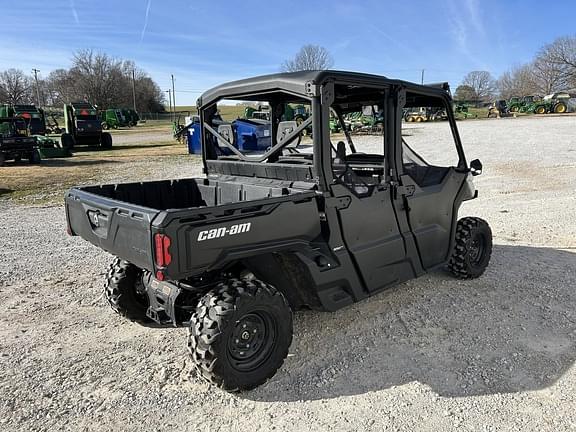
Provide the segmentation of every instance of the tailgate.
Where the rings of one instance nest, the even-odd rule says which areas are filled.
[[[65,199],[68,227],[72,235],[77,235],[112,254],[130,262],[141,268],[153,270],[153,261],[151,241],[151,222],[158,213],[156,210],[123,202],[73,188],[67,194]]]

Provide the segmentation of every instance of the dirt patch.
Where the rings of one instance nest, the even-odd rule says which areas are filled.
[[[21,202],[46,204],[59,201],[67,189],[75,185],[102,182],[104,178],[111,180],[149,178],[156,172],[161,173],[163,169],[167,172],[172,172],[171,167],[189,163],[199,164],[199,159],[188,154],[186,147],[172,138],[171,131],[168,126],[154,128],[113,131],[114,146],[109,151],[91,147],[76,147],[73,157],[67,158],[44,159],[40,165],[30,165],[26,163],[8,162],[5,167],[0,167],[0,189],[6,191],[0,194],[0,200],[12,199]],[[182,176],[176,173],[177,178]]]

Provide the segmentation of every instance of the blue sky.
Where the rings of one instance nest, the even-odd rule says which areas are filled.
[[[44,77],[53,69],[69,67],[72,51],[83,48],[93,48],[121,58],[132,59],[152,76],[165,91],[170,85],[170,73],[175,75],[177,105],[193,104],[202,91],[222,82],[255,75],[277,72],[281,63],[295,54],[303,44],[310,43],[325,46],[334,56],[334,68],[374,73],[420,82],[420,69],[425,69],[425,82],[449,81],[454,89],[468,70],[488,70],[497,76],[512,65],[529,61],[540,47],[559,36],[575,34],[576,2],[568,0],[542,2],[529,0],[411,0],[406,2],[337,0],[327,1],[255,1],[115,0],[26,0],[0,0],[0,15],[2,19],[2,34],[0,48],[0,70],[14,67],[29,72],[35,66]]]

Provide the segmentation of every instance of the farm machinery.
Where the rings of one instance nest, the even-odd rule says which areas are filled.
[[[12,117],[0,117],[0,166],[3,166],[6,160],[13,160],[17,162],[23,159],[28,159],[31,164],[38,164],[42,160],[38,148],[38,143],[36,137],[30,135],[30,130],[24,119],[20,117],[10,116]]]
[[[33,105],[4,105],[0,107],[0,117],[5,118],[14,118],[22,121],[17,124],[23,124],[26,130],[26,136],[34,137],[39,152],[42,158],[61,157],[66,157],[70,155],[68,151],[61,149],[60,141],[48,136],[49,129],[46,124],[46,115],[44,110]]]
[[[488,118],[495,117],[495,118],[506,117],[512,115],[506,100],[497,100],[492,103],[488,110],[487,116]]]
[[[61,136],[62,147],[70,149],[78,145],[95,145],[105,149],[112,147],[112,136],[108,133],[102,131],[102,126],[96,108],[88,102],[74,102],[69,104],[64,104],[65,131]]]
[[[572,101],[576,98],[576,94],[565,92],[557,92],[543,97],[537,96],[512,97],[508,103],[509,110],[512,112],[531,113],[538,114],[555,113],[560,114],[568,112],[570,109],[570,105],[574,104]]]
[[[123,127],[131,127],[131,121],[127,119],[124,115],[123,110],[119,109],[107,109],[100,112],[101,126],[103,130],[116,129]]]
[[[140,117],[136,110],[135,110],[131,108],[122,108],[121,111],[124,117],[130,126],[137,126],[138,122],[140,121]]]

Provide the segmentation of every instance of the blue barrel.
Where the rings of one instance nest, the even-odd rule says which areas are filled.
[[[187,140],[188,150],[189,154],[201,154],[201,132],[200,123],[195,123],[188,128],[187,136]]]

